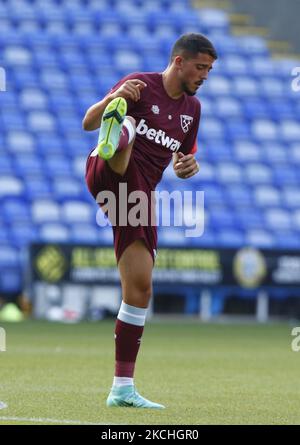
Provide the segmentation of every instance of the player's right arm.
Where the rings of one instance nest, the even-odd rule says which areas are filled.
[[[120,85],[117,89],[113,89],[112,92],[108,93],[103,99],[90,107],[87,111],[85,115],[82,123],[83,129],[87,131],[91,131],[99,128],[104,110],[109,103],[116,97],[122,97],[127,100],[131,100],[136,103],[140,98],[141,90],[147,86],[146,83],[139,79],[129,79]]]

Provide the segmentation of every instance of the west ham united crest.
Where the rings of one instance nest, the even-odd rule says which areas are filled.
[[[193,118],[191,116],[185,115],[180,115],[181,125],[182,129],[184,133],[187,133],[193,121]]]

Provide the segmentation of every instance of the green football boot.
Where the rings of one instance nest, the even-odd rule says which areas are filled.
[[[98,142],[97,149],[98,147],[98,154],[102,159],[107,160],[111,159],[115,152],[118,146],[120,138],[123,122],[126,115],[127,109],[127,104],[125,99],[121,97],[117,97],[110,102],[106,107],[103,114],[100,127]]]
[[[164,409],[165,406],[148,400],[141,396],[136,390],[134,386],[128,385],[129,386],[112,387],[111,391],[107,399],[106,405],[109,407],[131,407],[138,408],[159,409]]]

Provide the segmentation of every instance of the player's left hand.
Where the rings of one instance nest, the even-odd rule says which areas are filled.
[[[197,173],[199,172],[199,165],[195,158],[193,154],[184,155],[182,152],[178,152],[173,154],[173,167],[176,175],[180,178],[185,179],[189,178],[193,176]]]

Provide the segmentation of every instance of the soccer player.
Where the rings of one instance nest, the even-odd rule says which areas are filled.
[[[96,199],[99,192],[107,190],[114,193],[118,207],[120,183],[126,183],[128,196],[132,191],[142,191],[147,194],[149,215],[152,211],[151,194],[161,179],[164,170],[173,158],[173,167],[178,178],[187,179],[199,172],[199,167],[195,157],[197,135],[200,117],[200,104],[195,95],[198,89],[207,78],[217,55],[212,43],[202,34],[190,33],[182,36],[174,43],[169,64],[163,73],[149,72],[131,74],[120,80],[102,100],[89,108],[83,120],[83,128],[88,131],[100,128],[97,147],[90,153],[87,162],[86,179],[89,190]],[[148,224],[130,225],[120,224],[118,220],[113,226],[115,252],[121,281],[122,293],[122,301],[116,322],[115,333],[115,371],[113,385],[107,400],[107,406],[127,406],[160,409],[164,406],[145,399],[136,391],[133,380],[135,364],[145,323],[147,309],[152,292],[152,273],[157,247],[157,231],[155,225]]]

